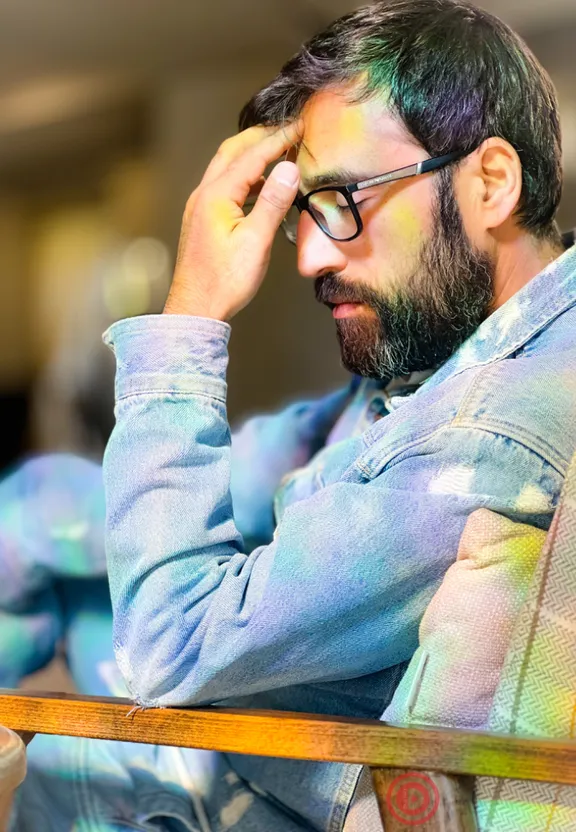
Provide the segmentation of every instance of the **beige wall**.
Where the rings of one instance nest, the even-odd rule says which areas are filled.
[[[29,291],[26,279],[27,271],[27,262],[28,224],[25,206],[14,198],[0,200],[0,388],[4,391],[18,388],[27,382],[30,374],[32,352],[27,334],[28,326]]]

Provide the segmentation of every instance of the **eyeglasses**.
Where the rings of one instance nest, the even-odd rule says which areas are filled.
[[[332,239],[341,242],[351,241],[360,235],[363,229],[362,219],[352,195],[359,191],[379,185],[397,181],[440,169],[468,154],[469,152],[456,152],[422,161],[357,183],[340,186],[327,186],[316,189],[305,195],[296,197],[282,225],[289,242],[296,244],[297,229],[301,213],[306,210],[323,232]]]

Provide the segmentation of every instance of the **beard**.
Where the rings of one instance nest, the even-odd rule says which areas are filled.
[[[365,303],[376,313],[376,318],[361,316],[336,320],[343,367],[355,374],[385,381],[397,376],[434,368],[448,359],[489,314],[493,293],[495,263],[488,255],[474,248],[466,234],[453,189],[450,172],[441,171],[433,213],[432,234],[429,242],[423,246],[416,269],[392,297],[366,287],[350,284],[334,274],[327,274],[315,279],[316,299],[325,303],[335,296],[341,301]]]

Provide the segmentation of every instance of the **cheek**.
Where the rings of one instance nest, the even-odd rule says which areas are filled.
[[[391,212],[390,223],[394,230],[395,236],[399,243],[410,245],[419,244],[426,231],[425,224],[425,217],[422,207],[415,206],[412,201],[405,199],[393,207]]]
[[[379,210],[374,212],[366,224],[371,237],[375,242],[375,249],[385,246],[390,253],[397,252],[401,254],[405,254],[412,250],[419,251],[423,240],[429,236],[430,222],[430,213],[426,203],[415,200],[412,194],[399,194]]]

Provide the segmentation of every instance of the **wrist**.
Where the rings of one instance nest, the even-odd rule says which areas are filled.
[[[178,289],[173,286],[170,291],[163,310],[163,314],[174,315],[182,315],[207,318],[224,321],[224,318],[219,315],[212,309],[210,305],[201,302],[197,297],[193,297],[189,294]]]

